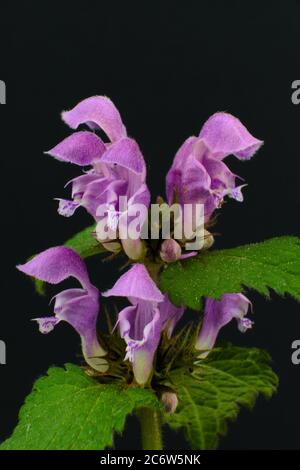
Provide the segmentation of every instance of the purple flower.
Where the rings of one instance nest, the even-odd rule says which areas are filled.
[[[135,379],[141,385],[147,382],[151,374],[154,355],[160,340],[161,331],[166,328],[170,336],[176,323],[183,314],[184,309],[173,306],[166,297],[160,291],[150,276],[145,266],[141,264],[135,264],[126,273],[121,276],[112,289],[102,294],[107,297],[112,296],[118,296],[127,297],[132,305],[123,309],[119,314],[118,321],[121,335],[125,340],[127,345],[125,361],[127,359],[132,362]]]
[[[203,322],[198,339],[196,343],[196,349],[204,352],[199,356],[202,358],[206,357],[210,349],[212,349],[214,345],[220,329],[228,323],[234,318],[237,320],[239,330],[243,332],[252,327],[253,323],[250,319],[246,317],[249,307],[251,303],[244,295],[239,293],[240,294],[224,294],[219,301],[209,298],[206,299]]]
[[[143,204],[147,209],[150,203],[150,194],[146,184],[146,168],[143,156],[136,141],[128,137],[119,113],[115,106],[107,97],[95,96],[82,101],[71,110],[63,113],[62,118],[71,128],[75,129],[81,124],[85,124],[91,129],[95,130],[102,129],[111,141],[105,142],[93,132],[87,131],[76,132],[65,139],[47,153],[61,161],[70,162],[79,166],[88,168],[83,174],[67,183],[72,185],[72,200],[59,199],[59,214],[70,217],[78,207],[82,206],[92,215],[97,222],[102,222],[101,227],[106,227],[106,233],[98,240],[104,242],[111,238],[108,234],[110,230],[114,232],[118,222],[124,224],[125,216],[134,204]],[[123,236],[122,244],[125,251],[130,258],[137,259],[142,255],[142,244],[140,238],[133,240]],[[126,197],[127,204],[124,210],[120,205],[120,196]],[[140,219],[140,233],[147,214],[141,214]],[[130,224],[130,216],[126,223]]]
[[[219,112],[211,116],[202,128],[198,137],[192,136],[185,141],[176,154],[171,168],[167,174],[166,185],[167,197],[169,204],[177,200],[180,204],[204,204],[204,211],[205,221],[208,221],[215,209],[217,209],[227,195],[239,201],[244,200],[241,190],[244,185],[236,186],[236,177],[222,160],[231,153],[241,160],[247,160],[253,156],[263,142],[253,137],[239,120],[230,114]]]
[[[106,353],[99,343],[97,338],[96,329],[96,324],[99,308],[99,292],[90,282],[86,267],[78,254],[68,247],[57,247],[51,248],[41,253],[25,264],[17,266],[18,269],[28,275],[52,284],[57,284],[72,276],[78,280],[83,288],[74,288],[65,290],[61,292],[54,297],[54,316],[34,319],[39,323],[39,328],[41,333],[49,333],[59,322],[63,320],[69,323],[77,331],[81,338],[83,353],[87,363],[96,370],[104,372],[108,369],[108,363],[103,357]]]

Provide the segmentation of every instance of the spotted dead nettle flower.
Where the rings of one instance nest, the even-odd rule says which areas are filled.
[[[36,256],[24,265],[19,265],[18,269],[28,275],[47,282],[51,284],[57,284],[70,277],[77,279],[83,288],[74,288],[65,290],[61,292],[54,297],[54,316],[38,318],[33,319],[38,322],[41,333],[49,333],[60,321],[66,321],[77,331],[81,338],[83,354],[88,364],[93,368],[101,372],[105,372],[108,368],[107,360],[104,357],[106,353],[99,343],[97,338],[96,327],[97,318],[99,310],[99,293],[97,288],[91,284],[88,275],[85,265],[77,253],[68,248],[62,246],[48,249]]]
[[[160,340],[160,336],[163,329],[167,329],[168,334],[170,337],[177,322],[183,314],[185,308],[178,308],[171,304],[167,297],[162,294],[150,276],[144,265],[140,264],[135,264],[124,274],[120,277],[114,286],[102,295],[106,297],[115,296],[127,297],[132,305],[120,311],[118,321],[121,335],[126,342],[127,345],[125,361],[127,358],[133,365],[133,369],[136,381],[140,384],[146,383],[150,377],[154,355]]]
[[[139,147],[135,140],[128,137],[119,113],[113,103],[107,97],[95,96],[81,102],[71,110],[62,113],[62,118],[71,128],[76,129],[80,124],[85,124],[94,131],[102,129],[110,140],[106,143],[92,131],[80,131],[72,134],[46,153],[62,161],[71,163],[88,169],[68,183],[72,185],[72,200],[59,199],[59,213],[67,217],[71,216],[80,206],[85,208],[94,218],[98,222],[102,220],[107,227],[113,231],[115,227],[113,217],[117,214],[121,215],[121,209],[119,205],[120,196],[127,197],[128,208],[133,204],[141,204],[147,208],[150,203],[150,194],[145,182],[146,176],[146,167],[144,159]],[[143,254],[143,247],[140,240],[123,239],[122,243],[125,251],[131,259],[137,259]],[[107,242],[105,238],[99,241]]]
[[[226,195],[238,201],[243,201],[243,196],[241,190],[245,185],[236,185],[237,177],[224,162],[224,158],[231,154],[235,155],[240,160],[249,160],[263,143],[251,135],[240,121],[235,117],[227,113],[219,112],[210,117],[201,129],[198,137],[194,136],[189,137],[182,145],[176,154],[172,165],[166,177],[166,189],[168,202],[178,201],[181,205],[203,203],[205,220],[208,221],[215,210],[219,208]]]
[[[233,319],[237,319],[238,328],[241,332],[245,332],[250,328],[252,328],[253,323],[250,319],[246,317],[251,302],[242,294],[238,293],[239,294],[224,294],[220,300],[206,299],[203,322],[196,344],[196,349],[204,352],[199,355],[203,358],[206,357],[209,352],[213,347],[216,341],[220,329],[227,324]]]

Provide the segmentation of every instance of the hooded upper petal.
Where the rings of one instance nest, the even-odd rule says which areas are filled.
[[[239,294],[224,294],[219,301],[217,300],[209,298],[206,299],[203,321],[198,339],[196,343],[196,349],[205,351],[211,349],[214,345],[220,329],[228,323],[234,318],[237,320],[239,329],[243,332],[252,327],[252,323],[246,316],[251,303],[243,294],[237,293]],[[209,352],[205,352],[199,357],[205,357]]]
[[[126,130],[118,110],[110,99],[104,96],[94,96],[83,100],[72,109],[68,111],[64,111],[62,114],[62,118],[71,128],[76,129],[81,124],[87,124],[91,129],[98,128],[103,130],[112,142],[126,137]]]
[[[142,154],[137,142],[133,139],[126,137],[116,142],[109,147],[106,152],[101,159],[102,163],[110,165],[117,165],[137,174],[145,174],[145,162]]]
[[[163,301],[164,297],[150,276],[145,266],[142,264],[136,263],[128,271],[119,278],[113,287],[101,295],[106,297],[113,296],[120,296],[127,297],[135,302],[140,300],[157,303]]]
[[[77,279],[85,289],[89,290],[92,288],[85,264],[77,253],[72,249],[62,246],[49,248],[36,256],[25,264],[16,266],[18,269],[28,275],[52,284],[58,284],[69,277],[73,277]]]
[[[102,140],[94,133],[86,131],[79,132],[76,132],[69,136],[50,150],[45,153],[50,155],[61,161],[69,162],[81,166],[91,165],[95,161],[99,160],[102,155],[106,151],[106,147]]]
[[[250,159],[263,143],[262,141],[253,137],[239,119],[230,114],[222,112],[217,112],[208,119],[200,131],[199,137],[204,140],[210,151],[214,154],[215,158],[222,159],[228,155],[232,154],[241,159]]]

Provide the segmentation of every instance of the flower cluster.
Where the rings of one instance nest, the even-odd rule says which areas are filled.
[[[128,199],[127,212],[132,204],[141,204],[148,209],[150,204],[150,193],[146,183],[146,164],[137,142],[128,136],[120,115],[113,103],[107,97],[95,96],[82,101],[70,111],[63,112],[62,118],[73,130],[84,124],[89,129],[76,131],[46,153],[61,161],[82,167],[82,173],[71,181],[71,200],[59,199],[58,213],[69,218],[81,206],[98,222],[104,222],[109,229],[115,228],[115,219],[129,221],[120,204],[120,195]],[[213,237],[206,229],[216,209],[220,208],[226,195],[242,202],[242,185],[237,184],[238,177],[232,173],[224,162],[224,158],[232,154],[242,161],[250,158],[263,143],[251,135],[239,120],[230,114],[219,112],[210,117],[197,136],[189,137],[179,149],[166,178],[166,195],[169,206],[176,202],[181,206],[202,204],[204,208],[205,233],[206,241],[202,249],[212,246]],[[148,267],[149,257],[147,244],[141,239],[121,238],[117,235],[113,243],[109,237],[97,238],[107,250],[126,253],[132,265],[103,296],[108,297],[115,296],[126,297],[130,305],[119,312],[117,324],[121,337],[126,341],[126,360],[131,362],[136,382],[142,385],[148,382],[151,376],[154,358],[163,330],[170,338],[177,323],[184,314],[185,308],[173,305],[167,295],[159,291],[153,271]],[[97,336],[96,325],[99,309],[99,293],[97,288],[91,284],[84,262],[79,255],[69,248],[62,246],[48,249],[17,268],[23,273],[56,285],[71,276],[81,283],[81,288],[66,289],[54,297],[54,316],[36,319],[41,333],[49,333],[62,319],[72,325],[81,337],[83,354],[90,367],[105,374],[110,366],[106,351],[101,345]],[[201,330],[195,345],[200,357],[205,357],[214,345],[220,328],[235,318],[241,331],[245,331],[253,325],[246,315],[251,302],[241,293],[227,293],[220,300],[206,299]],[[161,268],[164,264],[198,254],[194,252],[182,254],[182,244],[172,238],[158,243],[157,254],[150,260]],[[193,209],[189,216],[192,227],[197,230],[197,221]],[[108,137],[104,140],[96,133],[100,130]],[[140,221],[140,231],[147,216],[147,212]]]

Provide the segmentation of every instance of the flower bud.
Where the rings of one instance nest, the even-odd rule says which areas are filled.
[[[204,231],[204,240],[202,249],[209,249],[214,243],[214,238],[212,234],[208,231],[205,228]]]
[[[103,247],[107,250],[113,253],[117,253],[121,251],[121,244],[117,241],[109,241],[107,242],[102,242]]]
[[[178,400],[177,395],[173,392],[164,392],[161,397],[161,400],[164,406],[166,413],[174,413],[176,409],[178,404]]]
[[[146,248],[145,243],[143,240],[139,239],[136,240],[127,238],[129,239],[122,239],[122,243],[123,249],[127,256],[132,260],[136,261],[140,260],[144,258],[146,252]]]
[[[169,263],[177,261],[180,258],[181,254],[181,248],[179,244],[173,239],[166,239],[168,240],[164,240],[161,246],[160,255],[161,258],[164,262]]]

